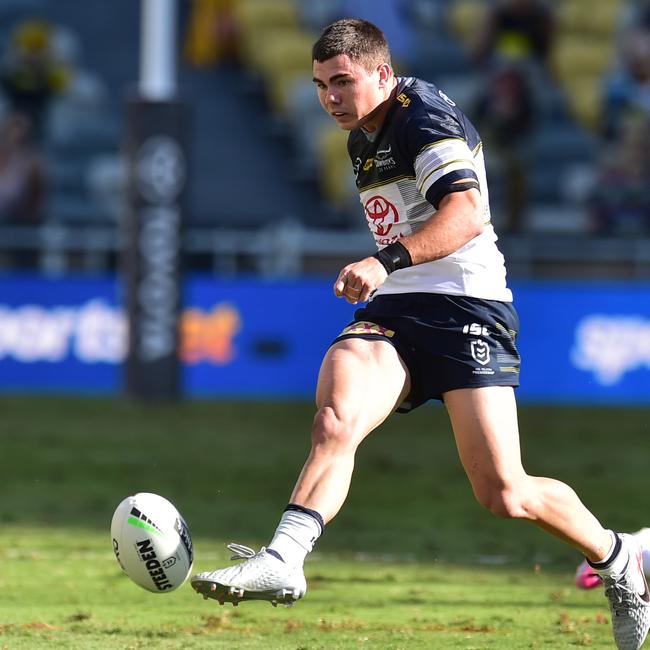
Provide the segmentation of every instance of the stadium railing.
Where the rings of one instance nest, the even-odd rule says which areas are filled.
[[[220,274],[251,272],[269,276],[289,277],[311,272],[334,273],[344,264],[372,253],[372,244],[365,230],[330,230],[306,227],[295,221],[285,221],[266,228],[252,229],[187,227],[183,235],[183,254],[186,270],[198,269],[197,260],[204,260],[201,269]],[[647,280],[650,276],[650,237],[621,238],[607,237],[589,237],[578,234],[535,233],[500,237],[499,245],[508,262],[510,278],[625,279]],[[56,275],[74,272],[98,272],[115,270],[119,265],[119,256],[123,246],[123,236],[119,228],[95,224],[84,226],[57,223],[31,227],[0,225],[0,273],[12,271],[12,255],[30,251],[37,257],[39,271]]]

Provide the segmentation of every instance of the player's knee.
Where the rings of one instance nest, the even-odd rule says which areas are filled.
[[[318,410],[314,418],[312,429],[312,446],[326,446],[330,448],[345,448],[350,446],[354,438],[353,428],[349,422],[331,407],[323,407]]]
[[[485,484],[479,489],[475,489],[475,494],[478,501],[493,514],[498,517],[509,519],[513,518],[524,519],[529,518],[529,510],[526,505],[525,491],[518,486],[499,483],[501,484]]]

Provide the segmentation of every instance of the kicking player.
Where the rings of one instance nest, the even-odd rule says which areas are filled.
[[[306,594],[303,562],[327,524],[340,510],[348,493],[358,444],[394,411],[410,411],[430,399],[442,399],[448,411],[460,458],[478,501],[497,516],[529,521],[580,551],[603,580],[612,611],[614,636],[620,650],[638,650],[646,637],[650,623],[650,599],[635,538],[604,528],[569,486],[554,479],[528,475],[522,466],[514,389],[518,384],[520,360],[516,345],[519,324],[491,220],[481,138],[463,112],[435,85],[413,78],[394,77],[387,40],[378,28],[364,20],[343,19],[328,26],[312,48],[313,78],[322,107],[349,135],[348,148],[367,223],[376,241],[378,253],[343,267],[334,284],[334,294],[354,304],[368,302],[334,341],[322,362],[316,393],[317,408],[311,432],[311,449],[272,540],[260,553],[232,544],[235,557],[246,560],[224,569],[199,574],[191,579],[195,590],[222,603],[253,599],[290,603]]]

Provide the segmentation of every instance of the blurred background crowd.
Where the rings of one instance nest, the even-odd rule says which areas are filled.
[[[370,244],[345,148],[346,136],[320,109],[312,83],[310,47],[323,25],[341,16],[361,16],[384,29],[392,46],[396,73],[432,80],[466,111],[484,138],[494,222],[515,275],[548,275],[561,266],[561,275],[603,273],[637,277],[650,269],[650,0],[215,0],[180,0],[178,32],[179,95],[191,109],[190,179],[185,221],[184,258],[189,269],[291,273],[334,270],[339,260]],[[127,216],[127,172],[123,153],[125,106],[138,78],[140,3],[129,0],[0,0],[0,270],[35,269],[45,272],[114,269],[119,264],[120,228]],[[274,246],[285,253],[280,259],[256,254]]]

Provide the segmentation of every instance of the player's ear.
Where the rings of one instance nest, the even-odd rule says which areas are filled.
[[[379,80],[380,86],[384,86],[388,84],[392,77],[393,73],[391,67],[388,63],[383,63],[378,66]]]

